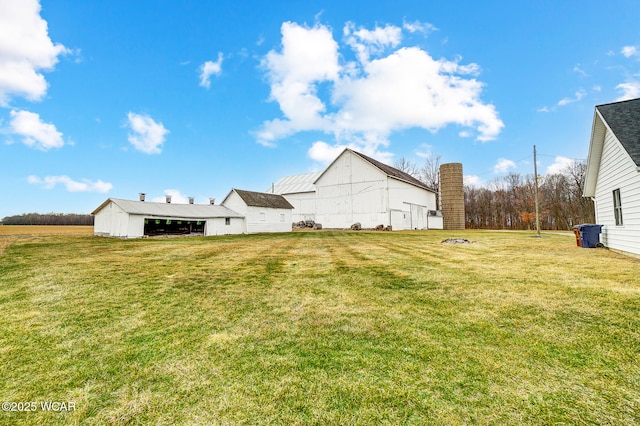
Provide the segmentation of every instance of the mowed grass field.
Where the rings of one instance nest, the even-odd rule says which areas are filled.
[[[536,239],[532,233],[476,231],[374,232],[309,231],[283,234],[195,238],[120,240],[81,235],[12,235],[0,257],[0,400],[18,402],[74,402],[72,411],[0,412],[1,424],[440,424],[640,424],[640,261],[602,249],[577,249],[573,234],[550,233]],[[463,237],[476,242],[468,245],[441,244],[448,237]]]

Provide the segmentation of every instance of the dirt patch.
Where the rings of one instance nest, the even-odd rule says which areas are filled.
[[[472,241],[467,240],[469,239],[461,238],[449,238],[442,241],[441,242],[441,243],[446,244],[475,244],[478,242]]]

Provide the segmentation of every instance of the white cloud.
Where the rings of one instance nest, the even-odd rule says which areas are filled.
[[[99,180],[95,182],[87,179],[83,179],[80,181],[76,181],[65,175],[57,176],[47,176],[43,178],[33,175],[32,175],[27,178],[28,183],[40,185],[46,189],[53,189],[58,184],[63,184],[68,192],[93,192],[104,193],[108,192],[112,189],[113,185],[110,183]]]
[[[582,88],[575,92],[575,96],[576,97],[572,98],[567,97],[560,100],[557,105],[559,106],[563,106],[567,105],[571,103],[577,102],[584,98],[585,95],[586,97],[587,92],[583,89]]]
[[[581,88],[576,91],[574,97],[566,97],[558,101],[556,105],[552,107],[544,106],[537,109],[537,112],[547,112],[556,111],[558,107],[562,107],[568,105],[572,103],[578,102],[584,98],[588,94],[586,90]]]
[[[420,146],[420,150],[416,150],[415,154],[419,157],[425,159],[429,159],[434,157],[433,147],[431,145],[427,144],[421,144]]]
[[[509,169],[517,167],[515,162],[511,160],[500,158],[496,164],[495,164],[493,169],[494,173],[504,173],[508,171]]]
[[[638,56],[640,55],[640,51],[639,51],[637,46],[624,46],[621,51],[621,52],[625,57],[629,58],[633,56]]]
[[[289,135],[298,131],[325,128],[329,124],[319,115],[325,111],[325,106],[317,95],[317,83],[337,80],[340,69],[338,62],[338,46],[327,27],[317,25],[311,28],[304,27],[286,21],[282,26],[282,53],[270,51],[260,64],[266,69],[271,87],[271,100],[277,101],[286,120],[276,119],[263,123],[263,127],[258,133],[258,142],[266,146],[273,146],[275,140]]]
[[[640,81],[631,81],[626,83],[622,83],[616,86],[616,89],[623,93],[620,97],[615,100],[620,101],[626,100],[633,99],[640,97]]]
[[[13,133],[22,137],[22,140],[25,145],[41,150],[46,151],[53,148],[59,148],[64,145],[64,141],[62,137],[62,133],[58,131],[54,125],[50,123],[46,123],[42,121],[37,113],[21,110],[17,111],[13,110],[10,113],[11,118],[10,127]]]
[[[155,197],[151,200],[154,202],[166,202],[165,194],[171,196],[171,204],[188,204],[189,201],[187,196],[183,195],[179,190],[175,189],[166,189],[163,196]]]
[[[340,143],[338,143],[331,145],[323,141],[317,141],[312,144],[308,151],[308,156],[314,160],[326,164],[332,162],[346,147],[362,153],[368,156],[387,164],[391,163],[394,156],[392,153],[378,150],[379,144],[370,145],[368,146],[362,142],[358,143],[350,143],[345,145]]]
[[[157,154],[161,152],[161,148],[169,131],[165,129],[162,123],[157,123],[150,117],[146,115],[129,112],[127,116],[128,118],[128,125],[132,131],[128,136],[129,142],[139,151],[149,154]]]
[[[423,23],[419,21],[409,22],[403,21],[403,28],[411,33],[421,32],[427,35],[434,31],[439,29],[433,25],[429,23]]]
[[[319,162],[327,164],[333,161],[347,146],[343,145],[330,145],[325,142],[321,141],[316,141],[311,146],[308,151],[308,156],[312,159]]]
[[[219,52],[217,61],[206,61],[200,68],[200,86],[207,88],[210,88],[210,77],[213,75],[220,75],[222,68],[223,56],[222,52]]]
[[[53,69],[58,60],[58,56],[71,52],[61,44],[52,42],[48,35],[47,22],[40,17],[40,3],[36,0],[22,0],[18,1],[2,0],[0,4],[0,105],[7,106],[11,98],[15,96],[20,96],[32,101],[38,101],[44,96],[47,90],[47,83],[40,71]]]
[[[358,61],[340,64],[339,47],[328,27],[318,24],[310,28],[286,21],[282,26],[282,47],[280,52],[271,50],[262,61],[271,85],[271,99],[279,103],[283,117],[264,122],[257,134],[257,141],[266,146],[274,146],[277,140],[302,131],[320,131],[334,135],[334,146],[351,146],[377,158],[390,156],[378,149],[389,145],[389,135],[396,131],[416,127],[435,132],[451,123],[466,127],[481,141],[496,139],[504,125],[494,106],[481,102],[480,97],[484,84],[473,78],[462,77],[478,73],[479,67],[475,64],[460,64],[461,58],[450,60],[433,58],[419,47],[399,48],[389,54],[381,55],[384,50],[397,47],[401,40],[401,29],[393,26],[378,27],[373,30],[359,29],[349,22],[345,27],[346,43],[355,48]],[[321,100],[320,90],[328,88],[331,95]],[[381,57],[368,60],[374,54]]]
[[[583,76],[583,77],[587,77],[588,75],[581,67],[580,65],[576,65],[575,67],[574,65],[573,71]]]
[[[398,27],[387,24],[384,28],[376,26],[375,30],[368,30],[362,27],[356,30],[355,24],[348,21],[343,30],[346,42],[356,53],[360,62],[363,64],[369,62],[370,56],[379,54],[385,51],[386,48],[398,46],[402,38],[402,29]]]
[[[553,174],[562,173],[567,167],[572,165],[575,161],[569,158],[561,156],[556,156],[554,163],[547,167],[546,174]]]
[[[463,185],[465,186],[479,188],[487,186],[485,184],[479,176],[475,175],[464,175],[463,178]]]

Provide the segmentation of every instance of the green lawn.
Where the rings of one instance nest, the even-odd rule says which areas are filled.
[[[229,237],[121,240],[75,235],[5,237],[0,256],[0,400],[19,402],[74,402],[75,411],[0,412],[1,424],[607,424],[640,424],[640,261],[601,249],[577,249],[573,234],[551,233],[537,239],[527,232],[439,231],[411,232],[339,232],[323,231]],[[447,237],[465,237],[477,243],[466,245],[440,244]]]

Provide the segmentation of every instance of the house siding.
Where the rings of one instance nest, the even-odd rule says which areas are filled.
[[[632,253],[640,254],[640,175],[635,164],[631,158],[610,129],[606,129],[595,193],[596,222],[603,225],[601,241],[607,247]],[[613,193],[614,189],[620,189],[623,222],[623,226],[616,226],[613,201]]]

